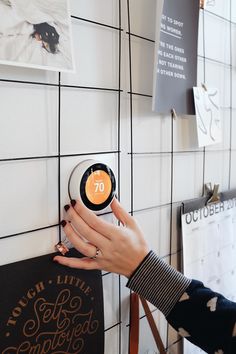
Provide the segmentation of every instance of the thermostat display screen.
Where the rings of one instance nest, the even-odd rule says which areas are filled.
[[[99,211],[105,209],[111,202],[114,196],[116,188],[116,184],[115,177],[111,169],[106,165],[97,161],[96,163],[90,165],[84,172],[81,179],[80,186],[79,190],[81,199],[85,205],[90,209],[94,211]]]
[[[85,192],[87,197],[90,202],[96,205],[100,205],[104,203],[108,198],[110,195],[112,188],[112,184],[110,176],[104,171],[102,170],[97,170],[93,172],[92,172],[87,179],[85,186]]]

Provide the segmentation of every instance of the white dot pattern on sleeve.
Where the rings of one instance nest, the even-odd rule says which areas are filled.
[[[179,302],[180,302],[184,301],[189,300],[190,296],[189,298],[189,295],[185,292],[181,297],[179,300]]]
[[[183,337],[190,337],[191,335],[183,328],[179,328],[178,331],[179,335],[181,335]]]
[[[211,299],[207,302],[207,307],[209,307],[211,312],[217,311],[216,310],[216,306],[218,298],[219,297],[215,297]]]

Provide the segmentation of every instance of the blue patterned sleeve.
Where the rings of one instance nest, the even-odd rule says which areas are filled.
[[[163,261],[152,251],[145,257],[145,258],[132,275],[127,284],[128,287],[145,298],[159,309],[165,315],[167,320],[170,324],[180,335],[210,354],[236,354],[236,303],[229,301],[221,295],[204,286],[202,282],[195,280],[190,280]]]
[[[204,286],[201,282],[194,280],[190,284],[173,308],[167,317],[168,322],[177,330],[179,334],[187,339],[208,353],[217,354],[236,354],[236,304],[228,300],[221,295]]]

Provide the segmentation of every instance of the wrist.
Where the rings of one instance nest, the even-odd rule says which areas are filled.
[[[126,285],[129,288],[143,297],[155,306],[166,316],[168,315],[178,300],[180,298],[191,282],[191,280],[187,278],[160,258],[151,250],[145,258],[131,276]]]
[[[141,252],[140,253],[135,259],[132,263],[129,270],[125,276],[129,279],[131,278],[134,273],[135,273],[145,260],[150,252],[151,251],[147,248]]]

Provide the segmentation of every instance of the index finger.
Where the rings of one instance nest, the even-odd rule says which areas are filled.
[[[125,226],[132,227],[130,228],[134,227],[135,223],[134,218],[124,209],[116,198],[115,197],[111,204],[111,208],[116,218]]]
[[[112,238],[111,237],[114,232],[115,227],[113,224],[109,223],[104,220],[100,218],[87,208],[78,200],[77,201],[73,200],[72,199],[71,204],[75,210],[84,221],[93,229],[108,238]]]

